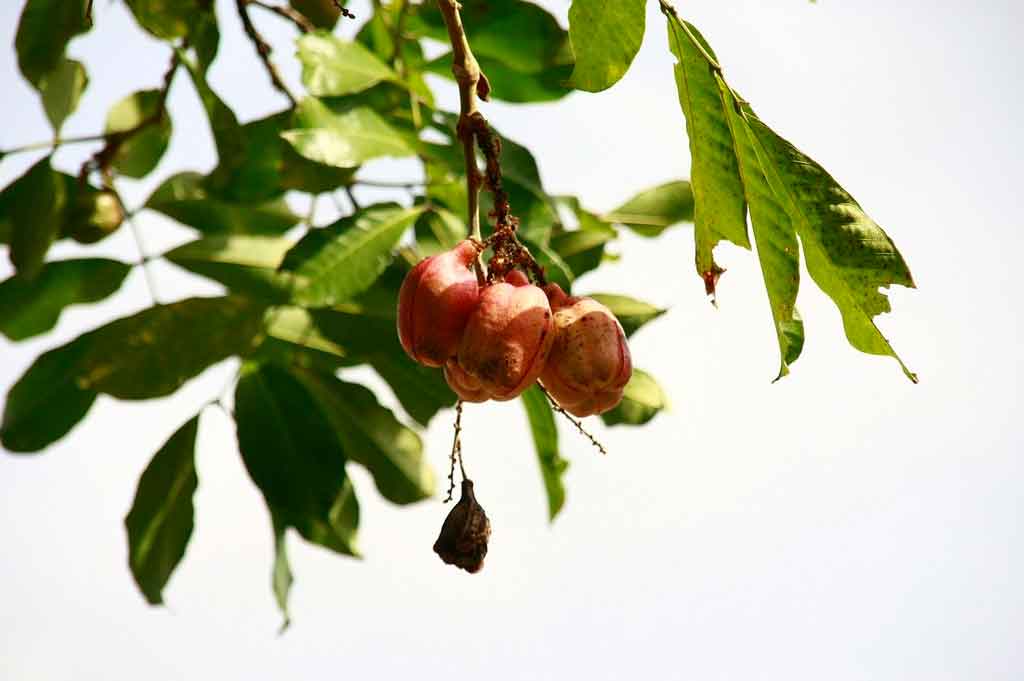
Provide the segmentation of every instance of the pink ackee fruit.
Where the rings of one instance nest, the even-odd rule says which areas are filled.
[[[479,302],[466,325],[457,355],[459,369],[478,383],[480,388],[492,399],[501,401],[513,399],[533,384],[541,373],[554,339],[552,313],[546,296],[540,288],[529,283],[525,275],[514,270],[505,277],[505,281],[492,284],[481,291]],[[460,376],[453,381],[454,372],[448,372],[449,385],[458,392],[465,384]]]
[[[459,365],[457,359],[451,358],[444,366],[444,376],[448,385],[463,401],[474,403],[484,402],[490,399],[490,393],[482,387],[480,381],[464,371]]]
[[[606,412],[619,403],[632,372],[631,356],[623,330],[613,313],[604,305],[590,298],[567,296],[557,284],[550,284],[544,288],[554,314],[554,344],[539,380],[564,409],[579,417]]]
[[[425,259],[416,265],[405,277],[399,295],[397,324],[400,341],[407,354],[416,361],[429,367],[440,367],[456,354],[466,323],[479,301],[480,293],[473,265],[478,253],[473,241],[464,240],[451,250]]]

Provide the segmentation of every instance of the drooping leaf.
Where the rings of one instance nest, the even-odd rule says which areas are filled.
[[[664,314],[667,310],[659,308],[640,300],[627,296],[614,294],[592,293],[590,297],[607,306],[620,322],[627,337],[631,336],[636,331],[643,326]]]
[[[284,302],[290,299],[292,289],[295,285],[295,275],[288,271],[279,271],[279,267],[286,253],[294,244],[293,240],[283,237],[230,234],[219,234],[205,237],[182,245],[165,254],[164,258],[188,270],[224,284],[230,291],[274,302]]]
[[[582,211],[580,223],[577,229],[564,231],[551,237],[550,248],[555,251],[570,269],[575,278],[595,269],[602,263],[605,245],[617,237],[617,232],[613,227],[601,221],[596,216]]]
[[[645,28],[645,0],[573,0],[569,13],[569,34],[575,56],[575,66],[571,78],[572,85],[580,89],[592,92],[599,92],[611,86],[624,76],[641,45]]]
[[[132,507],[125,519],[129,548],[129,565],[136,583],[148,602],[153,605],[163,604],[162,592],[174,570],[183,557],[194,526],[193,496],[198,486],[194,454],[198,423],[198,414],[180,427],[154,456],[141,476]]]
[[[38,88],[41,80],[59,68],[63,60],[67,44],[73,37],[89,30],[92,25],[91,15],[87,14],[88,0],[27,0],[22,11],[15,39],[15,47],[21,72],[28,81]]]
[[[64,121],[76,110],[79,101],[88,84],[88,78],[84,65],[78,61],[64,58],[59,63],[55,69],[43,75],[37,83],[45,112],[55,134],[59,134]]]
[[[54,327],[64,309],[70,305],[97,302],[111,295],[118,290],[130,270],[130,266],[119,261],[97,258],[52,261],[44,265],[36,278],[29,280],[19,276],[12,277],[0,283],[0,331],[10,339],[17,341],[48,331]]]
[[[719,76],[718,82],[731,128],[758,254],[780,350],[780,369],[775,381],[789,373],[789,367],[800,355],[804,341],[803,322],[796,308],[796,302],[799,286],[799,246],[792,223],[784,207],[777,199],[766,179],[751,139],[751,132],[731,91]]]
[[[889,299],[879,289],[897,284],[911,288],[915,287],[909,268],[890,238],[863,210],[860,206],[823,168],[765,125],[747,106],[743,108],[743,117],[749,126],[758,156],[768,182],[776,197],[784,206],[800,238],[809,274],[817,284],[836,304],[842,316],[845,333],[852,346],[866,353],[893,356],[908,377],[916,384],[917,378],[900,359],[874,323],[873,317],[891,310]]]
[[[547,496],[549,509],[549,519],[553,521],[564,505],[565,497],[565,489],[562,478],[570,463],[561,457],[559,451],[557,430],[552,409],[540,388],[534,385],[520,395],[527,414]]]
[[[298,56],[302,66],[302,80],[310,94],[317,97],[342,96],[362,91],[384,80],[395,80],[399,77],[389,66],[359,42],[346,41],[327,32],[317,32],[304,35],[298,39]]]
[[[45,157],[28,169],[25,173],[4,189],[0,201],[4,206],[11,232],[9,258],[21,277],[28,278],[34,277],[40,270],[49,247],[58,236],[61,230],[66,199],[65,185],[60,175],[51,168],[51,157]]]
[[[183,224],[194,228],[206,234],[280,234],[299,222],[300,218],[292,212],[283,198],[255,202],[231,201],[217,197],[206,188],[206,180],[202,175],[192,172],[183,172],[169,178],[155,190],[146,203],[146,207],[164,214]]]
[[[346,555],[357,555],[355,541],[359,512],[353,488],[345,472],[345,457],[336,434],[317,403],[301,382],[284,369],[269,364],[259,365],[248,364],[243,367],[235,392],[235,416],[240,452],[250,476],[262,493],[273,518],[282,524],[295,528],[307,540]]]
[[[424,256],[433,255],[451,249],[467,236],[467,227],[459,216],[439,206],[432,206],[430,210],[424,211],[417,220],[415,224],[415,230],[417,249]]]
[[[634,367],[632,376],[624,391],[623,399],[616,407],[602,415],[602,419],[609,426],[622,424],[636,426],[646,424],[660,412],[668,406],[668,400],[662,388],[650,374]]]
[[[333,112],[318,99],[309,96],[300,104],[296,117],[296,128],[282,133],[282,137],[290,143],[300,155],[312,161],[342,168],[353,168],[368,160],[384,156],[401,157],[415,155],[415,150],[401,134],[373,110],[367,107],[357,107],[339,114]]]
[[[163,96],[159,90],[144,90],[132,94],[117,102],[108,113],[106,125],[106,133],[124,132],[134,130],[140,125],[145,124],[144,128],[133,134],[121,144],[112,161],[112,166],[123,175],[134,178],[143,178],[156,167],[167,148],[172,132],[171,120],[167,112],[155,119],[162,106]]]
[[[396,419],[390,410],[380,405],[371,391],[361,385],[345,382],[330,374],[296,368],[292,372],[313,396],[336,432],[347,458],[365,467],[371,474],[380,493],[391,502],[398,504],[408,504],[430,497],[435,491],[436,483],[433,471],[423,454],[423,445],[419,436]]]
[[[367,289],[387,266],[393,249],[402,235],[421,213],[421,207],[407,209],[390,205],[382,205],[368,208],[352,216],[343,218],[330,227],[308,233],[285,257],[282,268],[293,272],[304,280],[295,290],[296,300],[311,306],[331,305],[345,301]]]
[[[657,237],[667,228],[679,223],[692,221],[694,216],[694,198],[690,183],[685,181],[672,181],[641,192],[614,210],[600,217],[604,221],[622,224],[643,237]]]
[[[40,451],[65,435],[84,417],[97,397],[97,392],[78,382],[79,366],[92,347],[93,337],[87,334],[65,345],[40,355],[8,392],[0,425],[0,442],[7,451],[23,453]]]
[[[685,118],[692,160],[691,179],[695,205],[694,214],[697,271],[704,281],[708,294],[713,296],[718,276],[723,272],[713,258],[714,247],[723,239],[745,248],[750,248],[747,232],[745,198],[730,128],[713,68],[709,65],[708,58],[715,59],[711,49],[692,25],[670,16],[668,22],[669,46],[678,61],[674,67],[679,99]]]
[[[220,160],[237,158],[244,150],[243,132],[234,113],[208,83],[205,71],[186,54],[178,50],[179,59],[189,74],[198,95],[204,107]]]
[[[290,624],[290,614],[288,604],[289,593],[294,580],[287,554],[286,535],[288,527],[286,523],[280,521],[276,518],[272,518],[274,538],[274,558],[272,572],[272,589],[279,609],[283,617],[283,621],[279,631],[283,632]]]

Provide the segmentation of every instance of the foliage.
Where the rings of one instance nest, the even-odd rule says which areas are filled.
[[[59,132],[90,82],[85,65],[66,56],[69,40],[94,28],[88,0],[25,0],[15,44],[19,69],[36,90],[54,133],[53,143],[0,151],[0,157],[41,147],[92,141],[98,148],[84,168],[56,169],[48,153],[0,192],[0,236],[17,274],[0,284],[0,331],[15,342],[51,331],[65,307],[99,302],[117,291],[134,264],[98,258],[47,261],[48,248],[60,238],[92,243],[122,228],[125,214],[156,211],[197,232],[194,240],[159,256],[189,272],[223,284],[225,295],[159,304],[99,327],[41,355],[7,393],[0,442],[10,452],[37,452],[71,432],[101,392],[127,401],[166,396],[218,361],[241,358],[233,402],[240,456],[267,505],[274,540],[273,591],[285,617],[292,576],[284,546],[287,530],[341,554],[355,556],[360,504],[347,473],[350,464],[366,468],[383,498],[404,505],[434,496],[437,485],[416,429],[456,402],[440,375],[406,359],[395,335],[395,305],[402,276],[421,257],[450,247],[468,233],[467,204],[473,198],[458,131],[459,115],[436,102],[425,74],[449,76],[464,57],[456,48],[428,61],[424,45],[449,42],[450,0],[378,3],[352,41],[333,33],[336,22],[351,22],[351,14],[327,0],[293,0],[288,4],[232,2],[268,80],[290,104],[273,115],[243,124],[205,79],[221,35],[212,0],[124,0],[142,30],[167,46],[168,67],[160,89],[139,90],[110,105],[105,130],[91,139],[61,140]],[[801,249],[811,278],[838,305],[849,342],[860,351],[897,357],[873,321],[890,306],[880,287],[914,285],[907,266],[888,236],[822,167],[769,128],[728,84],[710,44],[664,0],[660,1],[693,163],[690,181],[669,178],[602,216],[586,209],[576,197],[549,195],[529,149],[501,137],[503,187],[521,224],[519,233],[549,277],[568,290],[610,258],[609,249],[624,228],[651,239],[680,224],[694,224],[696,270],[712,297],[723,271],[714,260],[714,246],[724,240],[749,249],[756,246],[780,349],[779,377],[787,374],[804,346],[804,327],[796,307]],[[626,73],[645,36],[645,1],[573,0],[567,30],[545,9],[524,0],[463,0],[462,25],[494,99],[517,103],[556,101],[576,89],[598,92],[614,85]],[[196,414],[167,441],[145,469],[126,522],[131,570],[146,600],[155,604],[185,551],[194,524]],[[126,207],[117,189],[123,178],[147,177],[158,167],[176,127],[165,102],[171,83],[182,70],[204,106],[220,160],[208,175],[186,170],[168,175],[142,206]],[[363,163],[382,156],[417,159],[424,179],[394,183],[397,202],[362,206],[328,226],[294,214],[285,198],[298,194],[316,197],[379,182],[361,177]],[[567,499],[554,409],[536,386],[522,396],[552,520]],[[269,47],[248,15],[265,10],[295,25],[305,94],[298,97],[278,78]],[[606,425],[644,425],[665,408],[669,400],[651,373],[636,369],[620,406],[602,416]],[[595,293],[632,335],[667,311],[616,293]],[[369,388],[337,378],[340,367],[370,366],[392,390],[404,414],[383,407]]]

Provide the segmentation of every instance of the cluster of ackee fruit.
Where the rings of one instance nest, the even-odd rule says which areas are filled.
[[[467,239],[451,250],[422,260],[407,274],[400,291],[397,323],[401,344],[411,358],[423,365],[443,368],[447,383],[464,402],[513,399],[538,380],[566,411],[580,417],[603,413],[619,403],[632,372],[630,351],[620,323],[606,306],[590,298],[568,296],[557,284],[533,285],[522,271],[512,269],[497,280],[481,286],[473,268],[481,249],[477,242]]]

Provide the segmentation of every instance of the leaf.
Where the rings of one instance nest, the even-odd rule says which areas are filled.
[[[300,104],[296,118],[296,128],[282,133],[282,137],[290,143],[300,155],[312,161],[342,168],[353,168],[371,159],[385,156],[400,157],[415,155],[415,151],[401,134],[370,108],[358,107],[336,115],[316,98],[308,97]]]
[[[26,79],[38,88],[41,81],[61,66],[68,42],[74,37],[89,30],[92,25],[92,18],[87,12],[89,0],[26,0],[19,22],[15,42],[19,68]]]
[[[723,270],[713,260],[713,249],[723,239],[745,248],[750,248],[747,232],[745,199],[731,132],[713,68],[709,66],[708,57],[714,59],[713,53],[692,25],[671,17],[668,21],[669,45],[678,62],[674,67],[679,100],[684,113],[692,160],[691,179],[695,205],[694,214],[697,272],[704,280],[708,295],[713,295],[718,277]]]
[[[123,175],[138,179],[146,176],[157,166],[167,148],[172,132],[172,125],[169,115],[165,112],[155,121],[151,118],[162,108],[163,96],[159,90],[152,89],[136,92],[124,98],[114,105],[108,113],[105,131],[108,134],[133,130],[145,122],[146,127],[132,135],[121,144],[112,161],[112,166]]]
[[[574,90],[568,83],[574,65],[569,54],[569,63],[556,64],[536,72],[519,72],[502,61],[478,55],[479,66],[486,76],[491,87],[490,96],[494,99],[515,103],[535,103],[557,101]],[[453,80],[451,52],[447,52],[426,64],[425,71]]]
[[[346,95],[362,91],[384,80],[395,80],[399,77],[390,67],[360,43],[343,40],[326,32],[317,32],[301,36],[298,40],[298,56],[302,66],[302,81],[311,95],[318,97]]]
[[[547,245],[533,241],[527,238],[521,238],[530,250],[536,261],[543,269],[548,280],[559,285],[565,292],[570,292],[575,277],[571,269],[560,256],[557,252]]]
[[[17,275],[0,283],[0,331],[11,340],[18,341],[48,331],[54,327],[64,309],[70,305],[97,302],[111,295],[118,290],[131,268],[126,263],[97,257],[49,262],[43,266],[38,276],[31,281]]]
[[[208,367],[231,356],[248,354],[262,325],[264,306],[240,297],[191,298],[164,305],[156,305],[131,316],[114,321],[85,335],[89,346],[74,368],[76,384],[84,389],[92,389],[122,399],[147,399],[169,395]]]
[[[51,71],[41,77],[38,83],[38,89],[41,95],[44,109],[56,136],[58,135],[65,120],[76,110],[79,101],[89,81],[84,65],[77,61],[65,58]]]
[[[159,39],[168,41],[188,36],[195,18],[204,11],[204,0],[124,0],[140,26],[155,37]]]
[[[304,280],[295,293],[296,300],[311,306],[331,305],[345,301],[367,289],[384,270],[390,260],[391,252],[403,234],[421,213],[423,208],[403,208],[384,205],[368,208],[354,215],[341,219],[332,226],[309,233],[286,255],[282,268],[293,272]]]
[[[212,135],[214,139],[219,159],[231,159],[240,155],[244,148],[243,132],[235,114],[213,90],[207,81],[205,70],[201,68],[186,54],[178,50],[179,59],[188,72],[206,112]]]
[[[578,229],[564,231],[551,237],[550,248],[555,251],[571,270],[575,278],[595,269],[602,263],[605,245],[617,237],[616,230],[593,215],[581,210],[578,214],[580,221]]]
[[[800,356],[804,342],[803,323],[795,305],[799,287],[799,246],[792,223],[767,182],[751,138],[752,134],[731,91],[719,76],[718,83],[728,116],[751,219],[751,224],[780,350],[780,369],[775,381],[788,374],[790,365]]]
[[[423,442],[416,433],[399,422],[391,411],[380,405],[371,391],[361,385],[345,382],[330,374],[294,368],[293,373],[313,396],[338,435],[347,458],[362,465],[370,472],[379,491],[388,500],[397,504],[409,504],[432,496],[437,488],[434,474],[423,454]]]
[[[425,255],[433,255],[453,248],[464,239],[467,233],[467,227],[460,217],[449,211],[438,206],[432,206],[429,210],[425,210],[416,221],[415,228],[417,250]]]
[[[753,135],[758,156],[775,196],[784,204],[803,246],[808,272],[817,285],[835,302],[842,316],[845,333],[852,346],[866,353],[891,356],[897,360],[907,377],[916,384],[917,378],[900,359],[874,323],[874,316],[891,310],[888,298],[879,289],[896,283],[914,289],[915,284],[903,258],[887,234],[864,212],[856,201],[819,165],[771,130],[747,106],[742,113]]]
[[[50,246],[60,233],[66,201],[65,185],[60,175],[51,168],[49,155],[37,162],[3,191],[0,201],[6,209],[11,231],[9,256],[12,264],[23,278],[32,278],[39,272]]]
[[[575,56],[575,66],[570,80],[574,87],[591,92],[597,92],[607,89],[623,77],[641,45],[645,28],[645,0],[573,0],[569,13],[569,34]]]
[[[630,336],[643,326],[664,314],[667,310],[659,308],[638,299],[622,295],[598,293],[593,293],[588,296],[608,307],[620,322],[627,337]]]
[[[7,451],[23,453],[40,451],[65,435],[84,417],[97,397],[97,392],[78,382],[78,368],[92,346],[93,337],[87,334],[69,343],[40,355],[8,392],[0,429],[0,442]]]
[[[291,272],[282,272],[278,269],[286,253],[294,244],[293,240],[283,237],[263,236],[236,234],[219,234],[205,237],[182,245],[165,254],[164,258],[192,272],[222,283],[231,291],[275,302],[284,302],[290,299],[295,277]]]
[[[324,29],[333,29],[342,14],[333,0],[289,0],[290,5],[309,19],[317,28]]]
[[[643,237],[658,237],[665,229],[678,223],[692,221],[694,216],[694,199],[690,183],[685,181],[672,181],[641,192],[611,212],[601,216],[602,220],[624,225]]]
[[[141,476],[132,507],[125,519],[129,548],[129,563],[134,579],[149,604],[158,605],[163,603],[162,592],[172,573],[183,557],[194,526],[193,496],[198,486],[194,454],[198,425],[198,414],[180,427],[154,456]]]
[[[317,366],[320,370],[331,372],[346,363],[352,352],[351,348],[341,346],[324,335],[318,327],[317,321],[309,310],[300,307],[288,306],[280,306],[268,311],[265,321],[265,331],[268,337],[320,354],[332,356]],[[288,368],[292,365],[305,366],[311,365],[303,358],[288,357],[286,362],[280,363]]]
[[[552,522],[565,504],[565,489],[562,478],[569,465],[568,461],[562,458],[559,453],[557,430],[552,410],[546,397],[538,386],[534,385],[524,392],[521,397],[529,422],[548,500],[549,518]]]
[[[601,415],[606,425],[612,426],[621,424],[639,426],[647,423],[662,410],[668,407],[668,399],[661,387],[651,375],[634,367],[631,379],[624,389],[624,395],[622,401],[613,409]]]
[[[299,222],[300,218],[292,212],[282,198],[256,202],[230,201],[211,194],[202,175],[192,172],[183,172],[170,177],[159,186],[146,202],[146,208],[165,214],[181,223],[207,234],[278,234],[291,228]]]
[[[284,618],[280,630],[282,632],[287,629],[290,624],[290,615],[288,605],[288,599],[291,587],[294,581],[287,555],[286,537],[287,525],[274,518],[273,523],[275,553],[272,574],[272,587],[276,603]]]
[[[245,364],[235,391],[235,416],[240,452],[249,475],[262,493],[273,518],[280,524],[293,527],[307,540],[346,555],[356,555],[355,540],[359,511],[352,485],[345,472],[345,457],[336,434],[312,396],[293,375],[276,366]]]

